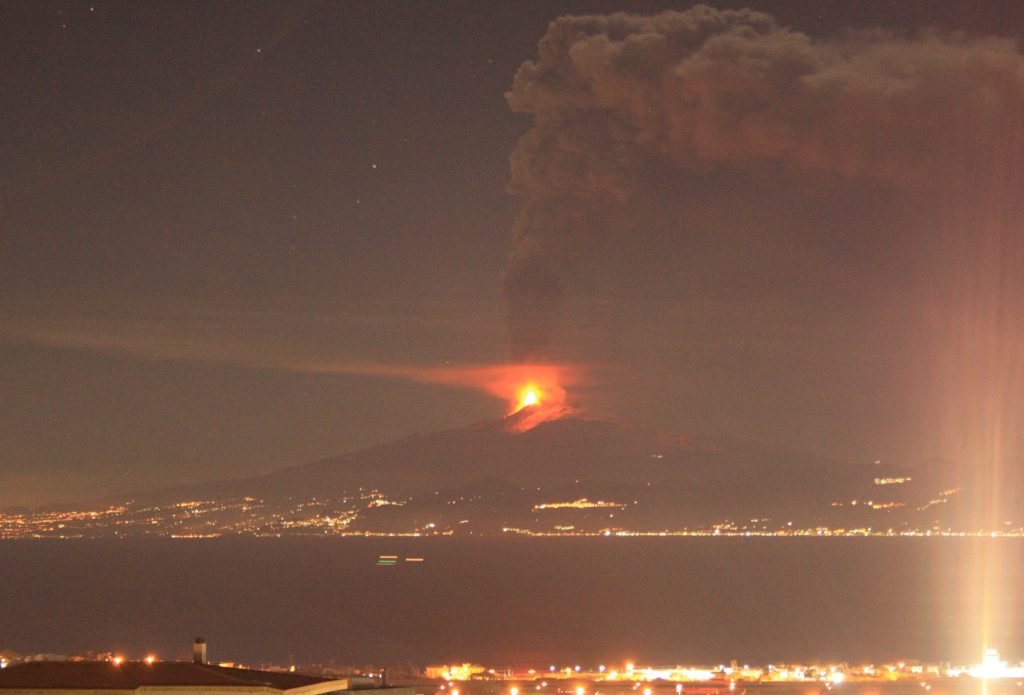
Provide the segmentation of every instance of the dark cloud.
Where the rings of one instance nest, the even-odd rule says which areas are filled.
[[[576,260],[602,246],[611,232],[623,232],[633,223],[636,201],[653,190],[685,203],[693,177],[731,171],[786,177],[814,175],[933,193],[976,179],[978,168],[1009,151],[1019,162],[1022,145],[1019,135],[1024,91],[1024,59],[1013,41],[926,30],[910,36],[882,30],[852,32],[820,41],[787,28],[768,15],[750,10],[723,11],[699,5],[685,12],[666,12],[650,17],[625,14],[560,18],[551,23],[539,46],[537,60],[522,64],[507,98],[512,110],[530,115],[534,123],[511,155],[512,190],[525,201],[514,228],[515,246],[505,280],[513,357],[526,360],[541,358],[554,330],[568,274]]]

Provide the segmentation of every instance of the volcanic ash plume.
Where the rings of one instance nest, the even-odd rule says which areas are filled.
[[[599,247],[609,234],[628,231],[636,200],[654,190],[686,203],[685,177],[728,170],[826,173],[839,178],[865,178],[900,186],[947,187],[985,163],[996,151],[1022,146],[1005,135],[1019,128],[1024,62],[1013,41],[927,31],[909,37],[875,29],[819,41],[779,25],[772,17],[752,10],[723,11],[699,5],[685,12],[668,12],[649,17],[625,14],[557,18],[540,42],[537,60],[523,63],[506,98],[514,111],[531,115],[534,123],[511,155],[512,190],[525,201],[514,227],[514,250],[504,281],[513,358],[539,359],[552,335],[570,269],[578,257]]]

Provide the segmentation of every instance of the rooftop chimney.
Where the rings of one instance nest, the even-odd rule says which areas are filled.
[[[207,664],[207,647],[205,639],[201,637],[197,637],[194,642],[193,647],[193,662],[196,664]]]

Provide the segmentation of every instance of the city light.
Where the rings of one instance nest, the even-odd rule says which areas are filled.
[[[909,683],[920,684],[926,691],[938,680],[965,677],[988,680],[995,679],[1024,679],[1024,664],[1010,665],[1000,659],[996,649],[987,649],[980,664],[973,666],[953,666],[946,663],[924,663],[915,661],[897,660],[882,664],[851,664],[838,661],[830,664],[775,663],[765,666],[728,664],[724,663],[713,666],[679,665],[664,667],[642,666],[629,662],[622,673],[603,666],[588,668],[577,666],[554,667],[551,677],[558,692],[579,695],[593,695],[601,691],[601,684],[621,683],[623,687],[629,687],[638,695],[655,695],[660,692],[655,683],[671,683],[676,695],[684,695],[686,683],[714,683],[724,691],[743,692],[742,685],[762,683],[796,683],[817,684],[827,689],[851,683],[868,684]],[[514,682],[508,686],[507,695],[521,695],[520,681],[536,679],[537,670],[496,669],[466,662],[458,667],[468,681],[504,680]],[[429,666],[426,673],[456,670],[454,666]],[[549,680],[534,682],[535,692],[549,687]],[[558,685],[557,681],[567,682],[568,687]],[[457,695],[457,690],[452,688],[450,695]]]
[[[476,528],[467,518],[411,523],[405,528],[372,530],[360,526],[377,508],[403,508],[411,498],[386,496],[381,490],[369,489],[331,499],[294,499],[270,501],[249,497],[183,500],[156,506],[132,502],[98,509],[0,512],[0,540],[53,538],[70,539],[141,536],[180,539],[208,539],[226,536],[286,537],[293,536],[354,537],[414,537],[459,535]],[[776,537],[851,537],[1024,538],[1024,525],[1015,522],[993,527],[968,528],[918,524],[909,521],[883,525],[802,525],[765,519],[741,521],[714,520],[694,527],[650,529],[630,525],[625,519],[617,526],[620,510],[630,509],[631,502],[580,496],[534,502],[530,509],[545,513],[526,526],[500,526],[500,535],[540,538],[555,537],[605,537],[628,538],[673,537],[759,538]],[[962,492],[961,488],[948,488],[924,504],[898,500],[856,500],[831,502],[832,507],[850,505],[880,514],[914,506],[919,512],[946,502]],[[419,555],[400,557],[392,553],[378,557],[377,566],[415,565],[427,559]],[[454,508],[466,501],[463,495],[438,500]],[[573,512],[572,524],[556,515]]]
[[[773,683],[816,684],[827,689],[846,684],[879,684],[900,683],[918,685],[926,691],[948,679],[1011,680],[1020,683],[1024,678],[1024,663],[1011,665],[1001,658],[995,648],[987,648],[979,664],[962,666],[906,660],[895,660],[881,664],[837,662],[829,663],[774,663],[764,666],[721,663],[713,666],[690,665],[654,666],[628,664],[629,671],[621,673],[599,666],[590,668],[571,666],[560,668],[548,679],[536,681],[537,669],[492,668],[468,662],[455,665],[427,666],[422,674],[437,682],[437,694],[461,695],[460,683],[506,681],[505,689],[488,690],[496,694],[522,695],[527,680],[536,692],[547,689],[550,683],[557,692],[578,695],[596,695],[604,690],[603,685],[619,684],[619,690],[631,689],[638,695],[656,695],[664,684],[674,689],[675,695],[684,695],[686,683],[713,684],[716,692],[745,692],[748,685]],[[108,654],[64,657],[73,660],[104,659],[115,666],[125,665],[126,656]],[[0,668],[38,660],[38,654],[0,659]],[[294,665],[270,668],[274,670],[300,672],[302,667]],[[151,666],[159,661],[155,655],[149,654],[139,661]],[[233,662],[221,662],[220,667],[237,667]],[[449,680],[448,674],[459,674]]]
[[[989,648],[984,651],[981,664],[966,669],[966,673],[975,678],[987,680],[1010,678],[1024,678],[1024,666],[1012,667],[1008,666],[1006,661],[1000,660],[997,649]]]

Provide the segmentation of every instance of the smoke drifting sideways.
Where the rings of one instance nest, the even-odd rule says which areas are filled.
[[[685,175],[768,171],[772,175],[811,174],[933,192],[976,181],[994,157],[1021,156],[1020,122],[1024,77],[1024,60],[1013,41],[925,30],[910,36],[883,30],[858,31],[819,40],[782,26],[769,15],[750,10],[721,10],[699,5],[689,10],[652,15],[566,16],[553,21],[539,44],[537,59],[522,64],[506,97],[513,111],[531,116],[532,126],[511,154],[511,191],[524,200],[513,229],[514,247],[504,280],[512,359],[525,362],[547,360],[573,270],[581,258],[599,251],[613,235],[628,234],[636,222],[637,201],[653,190],[686,203]]]
[[[535,423],[571,414],[574,410],[566,389],[589,385],[593,365],[533,364],[469,364],[432,367],[317,357],[290,342],[286,345],[260,337],[260,350],[254,349],[255,336],[233,341],[223,334],[211,339],[208,325],[200,322],[193,326],[188,321],[173,323],[173,336],[153,324],[111,321],[93,322],[79,317],[75,319],[63,318],[57,323],[35,321],[7,323],[0,321],[0,338],[40,345],[91,350],[141,359],[238,365],[254,368],[313,374],[368,376],[474,390],[503,400],[507,405],[506,416],[528,409],[516,422],[528,420]]]
[[[507,364],[424,367],[370,363],[321,361],[291,362],[286,368],[304,372],[375,376],[476,390],[506,401],[509,416],[529,410],[517,420],[530,420],[533,424],[571,414],[574,409],[568,401],[567,388],[587,383],[586,368],[578,365],[538,364],[523,365]],[[529,427],[517,428],[522,432]]]

